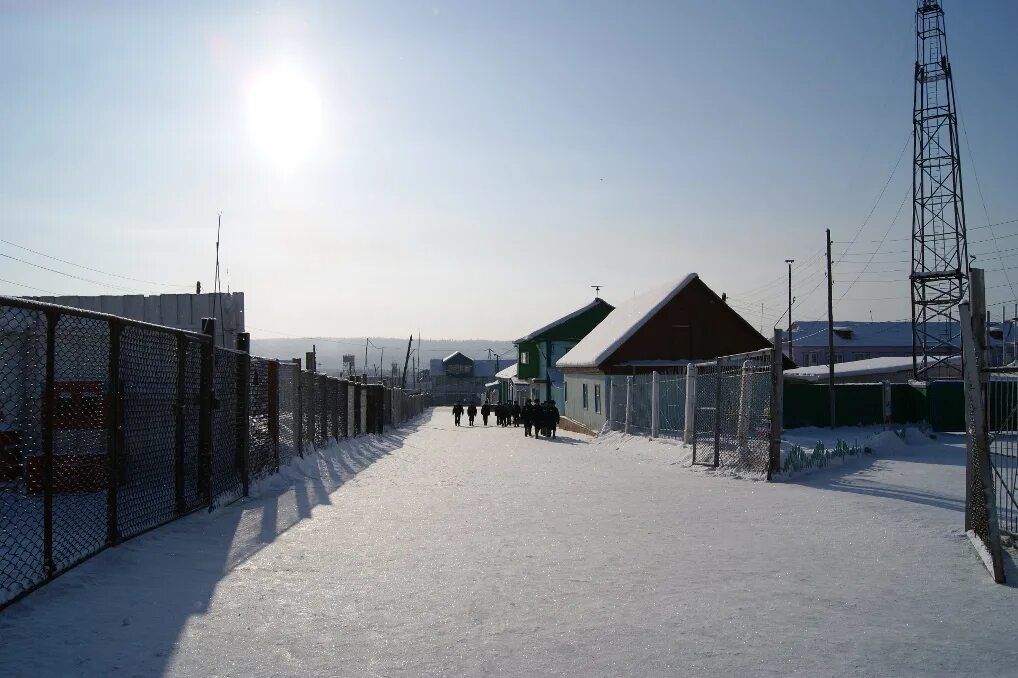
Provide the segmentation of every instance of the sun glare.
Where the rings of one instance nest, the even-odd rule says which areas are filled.
[[[288,63],[280,63],[255,75],[247,85],[246,99],[249,130],[253,144],[259,155],[276,168],[286,171],[292,171],[313,153],[321,138],[322,132],[322,102],[314,83],[295,65]]]

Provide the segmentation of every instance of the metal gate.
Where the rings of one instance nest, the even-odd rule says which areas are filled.
[[[776,412],[778,399],[773,396],[776,380],[775,374],[780,374],[780,354],[772,349],[722,357],[714,360],[696,364],[694,409],[693,464],[730,468],[736,470],[766,472],[771,468],[771,458],[777,447],[777,435],[774,424],[779,422]]]

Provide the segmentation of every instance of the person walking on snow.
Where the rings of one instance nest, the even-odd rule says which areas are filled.
[[[481,410],[481,414],[484,426],[488,426],[488,421],[491,409],[491,407],[487,398],[482,405]]]
[[[533,426],[533,414],[534,416],[532,401],[528,398],[521,411],[521,416],[523,425],[525,432],[525,437],[531,437],[532,435],[531,430]]]
[[[512,419],[514,428],[520,426],[521,411],[521,407],[518,402],[513,405]]]
[[[547,408],[547,417],[548,425],[552,438],[556,437],[557,426],[560,419],[560,414],[554,400],[549,400],[546,406]]]
[[[461,419],[464,409],[461,402],[457,401],[453,407],[452,411],[454,415],[454,426],[461,426]]]
[[[471,403],[467,409],[467,413],[469,424],[469,426],[474,426],[474,421],[477,414],[477,408],[475,404]]]

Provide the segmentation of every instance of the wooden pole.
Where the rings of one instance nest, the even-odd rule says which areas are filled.
[[[832,271],[831,238],[830,229],[826,229],[827,286],[828,298],[828,342],[829,354],[828,358],[829,368],[829,387],[828,391],[829,407],[829,424],[830,428],[835,428],[835,381],[834,376],[835,368],[833,313],[833,290]]]

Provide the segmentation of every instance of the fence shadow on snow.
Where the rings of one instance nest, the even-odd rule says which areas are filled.
[[[330,495],[370,466],[404,446],[404,439],[417,428],[419,418],[396,431],[345,440],[325,446],[281,473],[254,486],[252,496],[224,511],[199,512],[99,554],[78,568],[72,577],[61,577],[33,594],[24,604],[11,606],[3,612],[2,622],[21,633],[59,644],[62,624],[79,625],[74,613],[41,621],[30,615],[32,601],[52,596],[59,598],[61,610],[87,609],[92,626],[124,636],[96,644],[78,658],[86,663],[75,669],[85,673],[99,672],[118,664],[118,648],[143,647],[153,653],[139,665],[132,664],[131,672],[143,675],[165,674],[181,632],[192,618],[205,613],[220,581],[304,520],[312,519],[315,508],[332,503]],[[95,606],[95,594],[100,585],[107,604]],[[46,624],[45,630],[24,626],[26,620]],[[304,572],[294,576],[314,579],[322,573]],[[117,568],[115,578],[110,577],[110,570],[126,560],[130,566]],[[316,544],[302,542],[299,548],[314,549]],[[258,595],[285,595],[281,592],[261,591]],[[54,662],[63,661],[61,652],[54,652]],[[147,593],[142,598],[136,595],[140,589]]]

